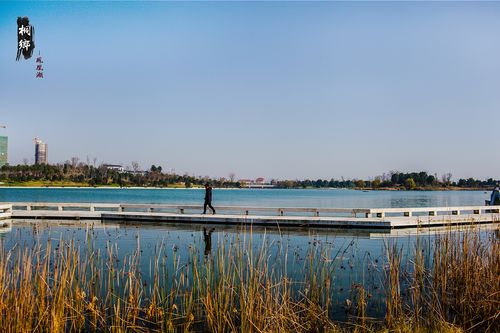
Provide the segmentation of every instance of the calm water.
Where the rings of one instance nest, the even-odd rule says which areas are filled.
[[[365,208],[411,207],[440,206],[483,205],[485,200],[489,198],[489,194],[482,191],[371,191],[367,192],[352,190],[324,189],[320,190],[286,189],[236,189],[232,190],[215,189],[213,205],[285,207],[306,207]],[[0,188],[0,202],[108,202],[141,203],[188,204],[203,204],[204,189],[86,189],[8,188]]]
[[[151,264],[158,258],[165,263],[167,273],[159,277],[168,285],[173,274],[183,272],[189,277],[190,264],[196,259],[202,266],[206,259],[216,258],[218,250],[225,252],[232,246],[237,246],[250,241],[253,254],[257,255],[264,245],[267,250],[266,255],[269,266],[279,277],[286,268],[287,276],[293,281],[303,281],[310,267],[320,264],[326,265],[331,274],[333,288],[330,292],[332,304],[330,316],[338,320],[348,320],[348,314],[345,307],[346,301],[356,299],[356,285],[362,285],[368,294],[368,315],[375,318],[383,318],[385,311],[385,277],[387,266],[386,250],[394,244],[402,251],[402,263],[403,269],[410,271],[417,238],[428,259],[435,237],[446,230],[437,228],[426,230],[409,229],[384,233],[359,230],[296,229],[254,228],[251,233],[235,227],[229,227],[198,225],[178,225],[166,224],[149,227],[129,225],[103,224],[98,221],[82,224],[72,221],[16,221],[11,228],[0,229],[0,243],[3,249],[14,253],[13,258],[17,258],[16,251],[40,245],[45,246],[48,240],[52,242],[52,249],[57,248],[61,240],[65,242],[73,241],[82,252],[82,257],[99,250],[101,254],[106,254],[110,246],[117,250],[116,260],[118,266],[125,262],[125,258],[139,251],[141,276],[147,288],[152,279]],[[482,229],[485,237],[491,237],[491,226],[483,225]],[[210,236],[210,245],[204,235],[204,229],[213,230]],[[403,295],[407,290],[403,287]]]
[[[344,305],[346,300],[355,298],[355,285],[362,285],[369,294],[368,312],[370,316],[382,318],[385,310],[384,293],[385,250],[387,245],[395,243],[403,250],[404,258],[411,257],[415,240],[415,230],[400,231],[392,235],[376,233],[361,230],[355,231],[338,231],[321,229],[313,230],[254,228],[251,234],[240,229],[215,226],[211,236],[211,245],[207,244],[203,234],[205,225],[164,225],[143,227],[96,223],[80,224],[73,221],[48,222],[16,221],[11,228],[0,231],[0,241],[4,249],[15,251],[40,244],[44,247],[49,239],[55,249],[60,241],[74,241],[83,254],[98,250],[102,253],[106,253],[110,245],[118,249],[117,262],[125,262],[125,257],[139,250],[141,259],[140,263],[142,276],[147,285],[151,280],[151,263],[158,257],[164,259],[170,276],[174,272],[187,270],[192,260],[199,260],[216,255],[219,246],[223,244],[225,249],[251,240],[253,252],[258,253],[264,244],[267,249],[269,266],[280,275],[286,267],[288,277],[296,281],[303,281],[308,266],[323,263],[333,270],[332,279],[333,290],[331,316],[341,320],[348,320]],[[436,231],[428,232],[423,230],[419,239],[424,243],[431,244]],[[311,254],[314,261],[308,261]]]
[[[235,227],[214,226],[214,230],[210,237],[212,243],[208,245],[202,229],[210,230],[213,226],[164,224],[143,226],[107,224],[96,221],[93,229],[87,224],[78,224],[73,221],[62,222],[16,221],[11,228],[0,229],[0,240],[3,248],[7,250],[20,249],[46,243],[50,239],[55,245],[61,240],[68,241],[73,240],[84,252],[98,250],[105,254],[110,244],[115,244],[118,250],[117,260],[121,260],[139,250],[141,255],[141,271],[146,283],[151,278],[150,263],[155,258],[163,258],[170,272],[175,271],[174,262],[178,262],[182,269],[187,269],[191,260],[199,260],[215,254],[222,243],[226,250],[230,245],[239,244],[246,238],[250,237],[254,251],[258,252],[263,244],[267,245],[270,265],[279,273],[286,268],[288,276],[296,280],[302,280],[310,262],[307,254],[314,253],[312,264],[325,263],[332,269],[333,289],[331,315],[340,320],[347,319],[345,304],[346,300],[355,298],[355,284],[363,285],[369,295],[368,316],[382,318],[385,310],[384,300],[385,248],[394,243],[403,250],[403,265],[411,261],[418,232],[420,242],[429,249],[440,229],[373,232],[367,230],[291,229],[255,228],[250,235]],[[393,191],[315,190],[262,190],[256,189],[220,190],[214,191],[214,205],[304,207],[398,207],[480,205],[490,195],[481,191],[423,191],[415,192]],[[0,188],[0,202],[28,201],[61,202],[117,202],[187,204],[201,204],[205,191],[194,189],[183,190],[141,189],[26,189]]]

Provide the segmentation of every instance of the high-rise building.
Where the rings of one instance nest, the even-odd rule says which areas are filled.
[[[35,145],[35,164],[47,164],[48,160],[48,145],[37,138],[34,139]]]
[[[8,163],[8,137],[6,136],[0,136],[0,168]]]

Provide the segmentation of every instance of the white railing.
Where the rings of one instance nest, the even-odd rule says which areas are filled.
[[[283,207],[253,207],[231,206],[215,206],[217,212],[235,215],[260,215],[283,216],[287,215],[294,216],[311,216],[315,217],[340,216],[368,218],[402,217],[423,216],[454,215],[474,214],[475,215],[482,214],[499,213],[500,206],[472,206],[450,207],[429,207],[407,208],[309,208]],[[0,213],[12,213],[12,211],[57,211],[62,212],[66,211],[81,212],[135,212],[158,213],[197,214],[202,212],[204,206],[198,205],[183,205],[149,204],[103,203],[61,203],[35,202],[31,203],[21,202],[17,202],[9,204],[0,204]]]
[[[450,215],[457,215],[470,214],[477,215],[482,214],[499,213],[500,206],[459,206],[455,207],[428,207],[406,208],[392,208],[370,209],[370,214],[374,217],[383,218],[387,216],[401,216],[405,217],[418,216],[427,216]]]
[[[39,202],[28,203],[26,202],[17,202],[12,203],[13,211],[70,211],[93,212],[139,212],[158,213],[197,214],[201,213],[203,209],[203,205],[178,205],[156,204],[136,204],[114,203],[61,203]],[[251,215],[257,213],[268,213],[272,215],[283,216],[287,214],[304,215],[300,213],[306,213],[313,216],[318,216],[347,215],[351,217],[359,217],[360,213],[364,218],[370,213],[370,209],[336,208],[307,208],[285,207],[252,207],[230,206],[215,206],[217,212],[222,212],[245,215]]]

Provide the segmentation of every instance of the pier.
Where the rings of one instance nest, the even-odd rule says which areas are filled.
[[[500,207],[492,206],[432,207],[404,208],[304,208],[282,207],[252,207],[218,206],[216,215],[206,215],[200,214],[204,207],[197,205],[133,204],[115,203],[35,203],[15,202],[13,203],[0,203],[0,219],[37,219],[89,219],[131,224],[180,223],[275,226],[348,228],[383,229],[426,227],[486,223],[498,223],[500,219]]]

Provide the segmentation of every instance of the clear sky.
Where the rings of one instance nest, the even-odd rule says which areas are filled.
[[[500,3],[490,2],[69,2],[0,2],[0,123],[8,126],[0,135],[9,135],[9,163],[21,163],[24,158],[33,159],[33,137],[40,137],[49,144],[49,162],[62,162],[76,155],[83,161],[96,157],[101,162],[129,164],[137,160],[143,168],[155,164],[183,173],[205,176],[226,176],[233,171],[237,177],[295,178],[370,177],[392,170],[407,171],[451,172],[455,177],[500,178]],[[15,62],[17,16],[28,16],[35,29],[36,54],[40,51],[45,63],[44,80],[35,79],[35,60]]]

